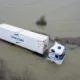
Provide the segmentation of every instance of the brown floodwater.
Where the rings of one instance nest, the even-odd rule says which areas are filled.
[[[0,0],[0,23],[4,23],[2,22],[9,24],[19,27],[29,30],[32,30],[38,32],[43,33],[50,36],[51,39],[53,39],[57,36],[58,37],[80,37],[80,1],[78,0]],[[7,62],[9,68],[11,69],[15,72],[16,71],[21,71],[28,66],[33,72],[37,80],[80,80],[80,60],[80,49],[79,47],[73,50],[71,50],[67,48],[65,59],[62,65],[60,66],[56,65],[56,64],[49,61],[35,54],[33,54],[33,52],[27,50],[14,45],[9,44],[3,41],[0,41],[0,57],[4,58]],[[38,26],[35,24],[36,22],[42,15],[45,15],[47,22],[47,23],[46,27],[42,27]],[[49,46],[53,44],[51,42]]]

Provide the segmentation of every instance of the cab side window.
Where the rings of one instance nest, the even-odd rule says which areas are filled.
[[[55,52],[55,50],[53,49],[51,49],[51,52]]]

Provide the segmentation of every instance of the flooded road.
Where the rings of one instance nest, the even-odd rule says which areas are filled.
[[[80,37],[80,1],[78,0],[1,0],[0,3],[0,20],[1,24],[3,22],[9,24],[26,29],[31,30],[32,30],[43,33],[49,35],[51,39],[53,39],[57,36],[58,37]],[[80,48],[74,49],[76,50],[71,50],[67,49],[66,54],[65,60],[61,66],[57,66],[56,64],[46,60],[43,58],[34,54],[30,51],[24,49],[14,45],[11,45],[3,41],[0,41],[0,57],[3,57],[8,63],[8,67],[14,70],[15,71],[19,71],[23,70],[27,66],[33,71],[35,76],[37,80],[80,80],[80,72],[79,67],[80,69],[80,62],[79,64],[80,58]],[[36,22],[42,15],[45,15],[47,21],[47,25],[46,27],[42,27],[38,26],[35,24]]]

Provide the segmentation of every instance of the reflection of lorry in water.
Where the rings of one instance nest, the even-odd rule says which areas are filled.
[[[44,54],[47,49],[48,51],[48,47],[49,37],[48,36],[37,33],[30,31],[20,28],[10,25],[3,23],[4,24],[0,24],[0,39],[4,40],[17,45],[25,48],[33,51],[38,53],[42,55]]]

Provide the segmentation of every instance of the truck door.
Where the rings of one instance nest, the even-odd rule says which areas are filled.
[[[38,42],[37,51],[42,54],[43,52],[43,42],[39,41]]]

